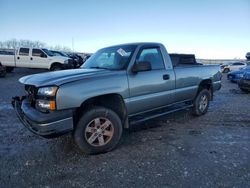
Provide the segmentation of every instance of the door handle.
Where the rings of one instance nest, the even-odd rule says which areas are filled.
[[[166,74],[164,75],[163,76],[163,80],[169,80],[170,78],[171,77],[167,74]]]
[[[20,58],[21,57],[17,57],[18,61]]]
[[[32,56],[30,59],[31,60],[33,60]]]

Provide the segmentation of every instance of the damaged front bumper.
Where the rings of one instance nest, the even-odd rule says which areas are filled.
[[[73,130],[73,111],[71,110],[65,110],[55,111],[47,113],[43,113],[37,110],[31,106],[27,98],[25,96],[23,97],[14,97],[12,101],[12,105],[18,117],[25,127],[29,129],[32,132],[43,137],[47,138],[51,138],[56,137],[69,132]]]

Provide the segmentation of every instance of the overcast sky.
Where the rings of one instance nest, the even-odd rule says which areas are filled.
[[[246,51],[250,51],[250,0],[164,0],[71,0],[67,1],[59,0],[0,0],[0,42],[11,38],[37,40],[47,43],[49,45],[62,45],[67,46],[81,52],[93,52],[102,47],[116,44],[132,42],[159,42],[164,43],[169,52],[186,53],[195,53],[198,58],[245,58]]]

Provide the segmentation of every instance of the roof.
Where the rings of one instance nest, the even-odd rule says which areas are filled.
[[[107,47],[113,47],[127,45],[137,45],[135,46],[144,45],[163,45],[161,43],[153,42],[135,42],[133,43],[128,43],[120,44],[109,46]]]

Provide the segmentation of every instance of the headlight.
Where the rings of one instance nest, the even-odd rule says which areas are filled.
[[[48,110],[56,110],[56,93],[58,89],[58,87],[54,86],[50,86],[52,87],[45,87],[39,88],[37,93],[38,97],[38,99],[36,101],[36,106],[40,111],[45,112]]]
[[[69,59],[68,59],[64,61],[64,64],[68,64],[69,63]]]
[[[237,75],[241,78],[243,77],[243,74],[241,74]]]
[[[38,93],[36,94],[43,96],[55,96],[58,89],[58,87],[54,86],[52,87],[47,87],[39,88]]]

